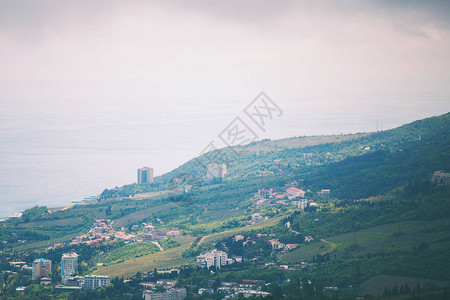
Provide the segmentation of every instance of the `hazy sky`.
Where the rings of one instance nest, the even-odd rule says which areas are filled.
[[[235,102],[246,101],[261,90],[287,101],[290,106],[302,96],[311,96],[325,92],[448,92],[450,80],[450,3],[446,1],[322,1],[65,1],[0,1],[0,81],[1,101],[35,100],[46,106],[53,101],[76,101],[80,99],[113,102],[119,99],[148,101],[156,110],[181,103],[197,110],[215,110],[217,102],[228,101],[227,106],[240,109],[240,105],[232,106]]]
[[[36,181],[27,192],[52,180],[64,190],[75,180],[85,180],[86,186],[106,174],[111,177],[88,189],[85,193],[135,181],[136,167],[154,165],[156,174],[164,173],[198,154],[261,91],[265,91],[284,111],[283,117],[272,124],[260,138],[278,138],[302,135],[372,131],[376,129],[376,119],[385,130],[417,119],[450,112],[450,1],[196,1],[0,1],[0,180],[5,188],[0,194],[17,195],[15,188],[25,181],[22,177],[28,165]],[[73,172],[67,182],[56,182],[66,174],[65,162]],[[80,152],[79,161],[67,154]],[[94,171],[85,172],[87,164]]]

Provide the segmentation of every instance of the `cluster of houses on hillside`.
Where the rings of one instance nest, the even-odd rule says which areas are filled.
[[[136,237],[125,232],[125,228],[122,226],[121,230],[116,230],[111,227],[109,220],[99,219],[94,221],[93,225],[86,235],[84,234],[76,237],[70,244],[85,244],[95,246],[99,245],[103,241],[115,241],[120,239],[125,240],[135,241]]]
[[[99,219],[94,221],[93,225],[87,234],[84,234],[76,237],[70,244],[79,244],[81,243],[94,246],[98,246],[102,241],[111,242],[119,240],[124,240],[130,242],[149,242],[161,240],[167,238],[179,237],[181,234],[178,229],[156,229],[156,227],[150,224],[142,223],[142,233],[137,235],[126,233],[125,228],[122,226],[120,230],[115,230],[111,225],[110,221],[108,220]],[[141,227],[139,225],[135,225],[137,230]]]
[[[143,242],[148,242],[161,240],[167,238],[171,238],[178,237],[182,234],[181,233],[178,229],[167,230],[169,229],[156,229],[156,227],[150,224],[143,224],[143,233],[142,238],[141,236]]]
[[[296,205],[299,209],[303,210],[309,207],[314,207],[318,208],[319,204],[310,199],[305,199],[306,191],[295,187],[294,186],[298,184],[296,180],[286,185],[286,191],[280,192],[273,188],[265,188],[259,189],[257,193],[255,193],[252,199],[256,208],[267,206],[284,205]],[[318,194],[322,195],[322,199],[329,199],[330,194],[330,190],[323,190]]]
[[[286,244],[282,243],[277,239],[276,239],[274,234],[258,234],[257,233],[256,238],[268,237],[266,236],[273,237],[273,238],[268,241],[268,242],[271,246],[273,250],[283,250],[288,251],[296,248],[300,246],[299,244],[290,243]],[[237,235],[233,237],[233,242],[238,242],[242,241],[244,247],[245,246],[251,244],[256,244],[256,242],[253,238],[249,236],[246,238],[242,235]]]

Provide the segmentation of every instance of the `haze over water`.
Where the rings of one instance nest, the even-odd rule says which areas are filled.
[[[218,141],[217,136],[235,116],[239,115],[245,120],[238,105],[218,104],[215,111],[198,113],[191,111],[184,113],[180,107],[155,110],[151,104],[139,101],[102,103],[77,102],[76,106],[55,104],[42,106],[31,101],[23,103],[3,103],[0,112],[1,125],[0,138],[1,143],[0,158],[0,197],[3,217],[36,205],[46,205],[50,207],[64,206],[88,196],[100,194],[104,189],[136,182],[136,169],[145,165],[154,167],[156,175],[160,175],[197,156],[211,140]],[[266,138],[276,139],[295,136],[376,131],[376,121],[379,120],[379,128],[388,129],[417,119],[440,114],[450,110],[446,94],[412,95],[407,99],[399,95],[385,95],[383,100],[378,100],[376,95],[366,96],[365,104],[358,107],[344,105],[345,101],[335,101],[342,104],[331,107],[321,107],[321,96],[315,99],[299,99],[294,105],[283,99],[272,97],[285,112],[282,117],[268,125],[268,131],[264,133],[253,127],[261,139]],[[386,105],[379,106],[374,103],[394,103],[387,112]],[[362,95],[353,95],[361,99]],[[423,97],[427,98],[426,102],[422,101]],[[243,99],[241,108],[245,107]]]

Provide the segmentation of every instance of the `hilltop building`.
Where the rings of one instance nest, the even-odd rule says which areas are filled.
[[[140,169],[138,169],[138,184],[140,185],[142,184],[153,183],[153,168],[148,167],[144,167]]]
[[[77,254],[73,252],[69,253],[66,253],[62,255],[61,264],[61,275],[63,280],[66,280],[70,275],[75,274],[77,273],[78,263],[78,254]]]
[[[441,184],[449,185],[450,183],[450,173],[444,173],[444,171],[440,170],[434,172],[431,181],[436,183]]]
[[[32,280],[36,280],[45,277],[49,277],[51,274],[51,261],[47,259],[41,258],[40,259],[36,259],[32,264]]]
[[[209,179],[218,178],[224,178],[227,172],[227,166],[224,164],[209,164],[207,168],[207,178]]]
[[[84,283],[82,284],[82,288],[85,289],[96,289],[100,287],[106,286],[110,284],[110,278],[109,276],[99,275],[89,275],[84,277]]]

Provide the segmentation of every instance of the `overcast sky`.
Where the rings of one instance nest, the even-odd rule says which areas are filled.
[[[261,91],[265,91],[285,113],[264,131],[257,131],[259,138],[278,138],[307,135],[374,131],[378,120],[380,129],[388,129],[414,120],[450,112],[450,1],[442,1],[176,1],[0,1],[0,202],[4,215],[37,204],[58,205],[99,193],[105,188],[136,182],[136,168],[146,165],[154,166],[156,176],[167,172],[199,154],[209,142],[218,140],[217,135],[237,116],[245,117],[242,111]]]
[[[1,101],[32,99],[46,103],[52,100],[64,101],[84,98],[112,101],[116,99],[147,99],[156,107],[182,102],[186,104],[198,105],[197,109],[214,109],[214,102],[247,100],[261,90],[289,101],[314,93],[351,91],[358,92],[440,92],[449,90],[450,72],[449,1],[348,1],[344,3],[333,1],[122,1],[21,1],[0,1],[0,79]]]

